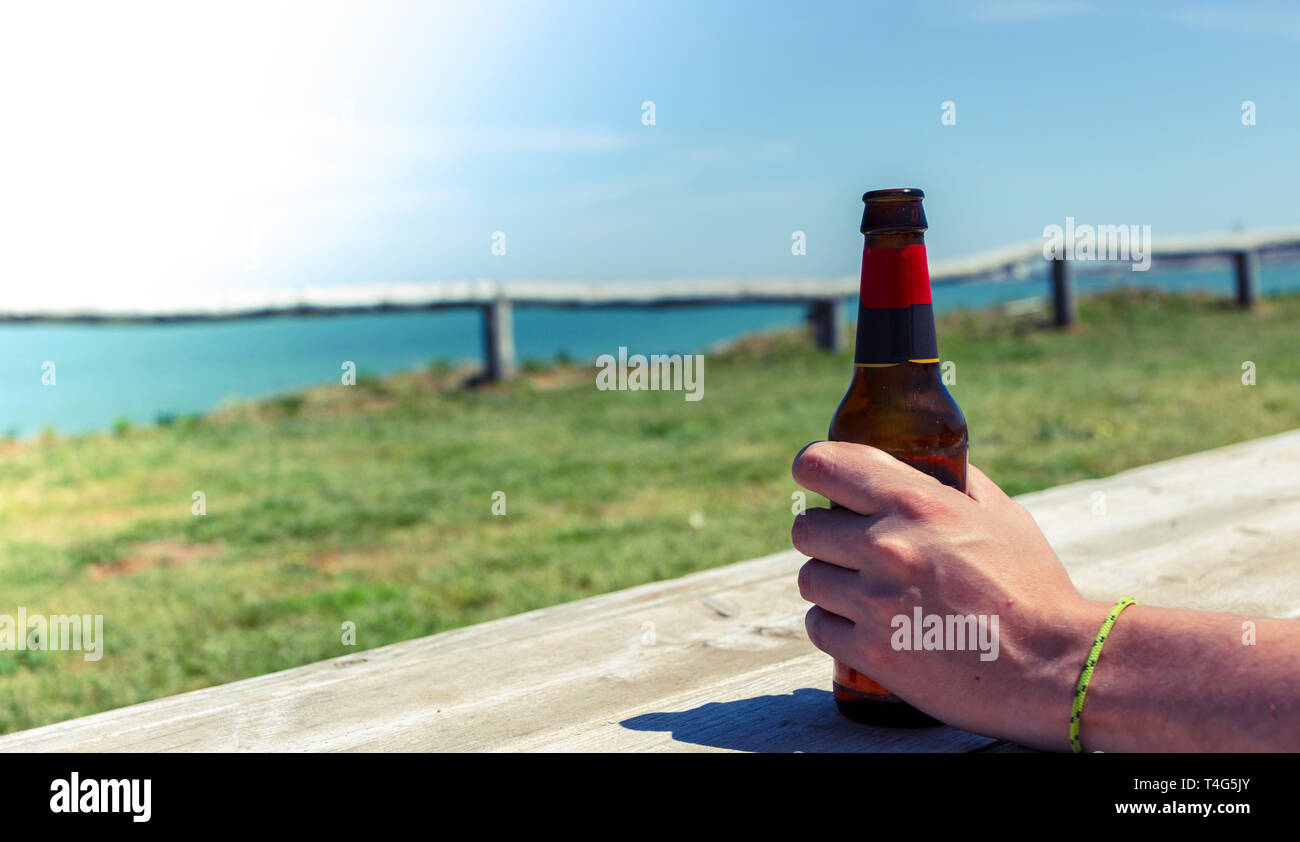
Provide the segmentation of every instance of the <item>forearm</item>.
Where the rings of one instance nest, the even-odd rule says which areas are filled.
[[[1138,604],[1123,611],[1107,640],[1086,695],[1080,734],[1084,751],[1300,751],[1300,625],[1293,621],[1145,606]],[[1111,605],[1090,601],[1075,621],[1086,640],[1081,648],[1086,651]],[[1068,709],[1062,716],[1062,734],[1068,727]]]

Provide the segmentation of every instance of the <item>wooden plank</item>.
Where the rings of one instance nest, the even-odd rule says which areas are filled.
[[[953,728],[893,729],[858,724],[836,714],[829,686],[829,662],[820,652],[810,652],[791,660],[770,664],[758,669],[724,677],[708,686],[635,705],[615,715],[493,746],[495,751],[718,751],[813,752],[971,751],[992,745],[995,741]]]
[[[1080,482],[1017,497],[1032,512],[1043,531],[1075,575],[1087,566],[1112,558],[1116,551],[1155,545],[1187,535],[1237,522],[1248,516],[1300,500],[1300,429],[1213,450],[1189,455],[1125,471],[1107,478]]]
[[[716,699],[728,679],[738,695],[752,693],[745,675],[767,673],[789,693],[807,688],[829,705],[829,660],[809,647],[801,625],[805,606],[791,586],[803,558],[789,552],[664,583],[658,583],[245,681],[97,715],[88,729],[78,720],[0,739],[0,749],[102,751],[221,750],[499,750],[513,743],[546,743],[557,730],[605,720],[612,711],[645,716],[663,696]],[[912,742],[905,732],[895,732],[896,744],[934,750],[983,744],[989,741],[943,728],[920,731]],[[798,720],[817,735],[835,715],[832,706],[811,717],[807,694],[796,694],[804,715]],[[693,747],[673,742],[671,733],[629,729],[639,746]],[[803,660],[801,668],[782,672],[773,666]]]
[[[863,728],[836,717],[828,696],[830,661],[807,642],[794,576],[804,557],[787,552],[275,673],[2,737],[0,751],[23,751],[630,750],[863,750],[1005,750],[994,740],[946,728],[899,731]],[[1292,561],[1300,550],[1300,430],[1022,497],[1087,595],[1107,599],[1129,593],[1144,602],[1276,616],[1300,616],[1300,576]]]

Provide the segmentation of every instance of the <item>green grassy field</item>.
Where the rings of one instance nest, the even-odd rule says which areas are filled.
[[[594,367],[535,367],[509,386],[459,388],[460,373],[440,368],[347,387],[333,386],[153,428],[0,444],[0,612],[104,614],[106,650],[98,663],[67,652],[0,652],[0,733],[354,652],[341,642],[343,622],[355,622],[357,648],[366,648],[786,549],[791,516],[790,460],[802,445],[821,436],[850,375],[850,356],[818,353],[801,332],[756,339],[706,358],[703,401],[687,402],[675,392],[600,392],[594,386]],[[954,393],[968,417],[972,460],[1011,493],[1029,491],[1300,426],[1300,297],[1272,298],[1253,316],[1205,299],[1145,293],[1083,300],[1080,329],[1066,334],[990,314],[958,314],[940,321],[940,356],[957,364]],[[1256,364],[1257,386],[1242,385],[1242,362]],[[194,491],[206,496],[206,515],[191,514]],[[496,491],[505,492],[506,516],[491,511]]]

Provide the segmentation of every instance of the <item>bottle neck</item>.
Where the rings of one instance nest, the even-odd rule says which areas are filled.
[[[937,364],[938,358],[928,267],[923,232],[904,232],[872,233],[865,237],[861,278],[859,313],[854,363],[859,366],[878,366],[905,363]]]

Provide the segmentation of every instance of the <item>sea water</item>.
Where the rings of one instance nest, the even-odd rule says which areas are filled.
[[[48,427],[64,433],[108,429],[119,420],[148,425],[162,417],[205,412],[231,401],[252,399],[307,386],[340,382],[344,362],[354,362],[358,375],[378,376],[419,367],[434,361],[479,362],[482,354],[482,324],[477,310],[442,311],[146,325],[0,324],[0,435],[28,436]],[[633,353],[696,353],[742,335],[801,323],[806,315],[802,305],[752,304],[662,308],[514,308],[514,328],[518,360],[550,361],[562,356],[585,363],[625,345]],[[1204,271],[1081,274],[1077,282],[1080,294],[1126,285],[1233,295],[1232,274],[1226,270]],[[936,311],[988,307],[1005,301],[1045,296],[1046,282],[1041,276],[1021,280],[938,285],[935,290]],[[1261,292],[1300,291],[1300,265],[1262,266]]]

